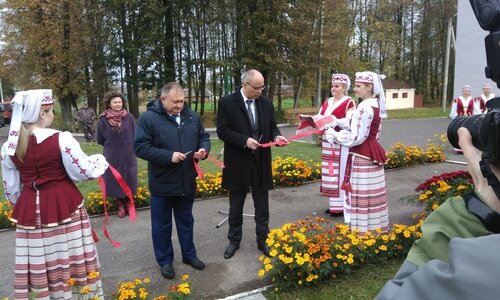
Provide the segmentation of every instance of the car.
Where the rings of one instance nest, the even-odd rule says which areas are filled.
[[[10,102],[0,102],[0,109],[1,109],[4,121],[4,124],[10,124],[12,113],[12,106]]]
[[[3,108],[4,107],[0,106],[0,128],[5,126],[6,122],[5,124],[5,118],[3,112],[4,114]]]

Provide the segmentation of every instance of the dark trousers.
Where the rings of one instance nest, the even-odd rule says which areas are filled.
[[[254,219],[256,224],[257,245],[264,245],[269,231],[269,209],[268,190],[259,189],[260,183],[261,182],[260,173],[253,163],[251,181],[252,198],[254,203],[255,215]],[[230,243],[239,244],[242,238],[243,213],[243,209],[247,192],[245,191],[230,191],[229,199],[230,205],[228,222],[229,224],[228,238]]]
[[[151,195],[151,215],[152,237],[155,256],[158,263],[161,266],[172,263],[174,256],[173,246],[171,238],[172,230],[172,211],[174,217],[183,260],[191,260],[197,257],[195,246],[193,240],[193,235],[194,219],[192,213],[194,198],[194,194],[190,197],[168,197],[155,195]]]
[[[84,134],[85,139],[87,142],[92,141],[95,137],[95,133],[93,128],[93,124],[88,124],[81,122],[80,123],[82,126]]]

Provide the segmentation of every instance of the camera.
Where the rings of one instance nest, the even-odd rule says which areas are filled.
[[[447,129],[447,137],[452,146],[456,148],[460,148],[458,144],[458,134],[457,132],[460,127],[464,127],[468,129],[471,135],[474,146],[483,152],[488,154],[489,161],[500,167],[500,97],[489,100],[489,101],[485,104],[488,110],[486,114],[475,115],[468,117],[458,117],[452,120]]]
[[[449,125],[447,131],[447,137],[452,146],[456,148],[460,148],[458,144],[458,128],[463,127],[468,129],[472,137],[472,141],[475,147],[483,152],[483,159],[500,167],[500,97],[489,100],[486,104],[487,113],[468,117],[456,117]],[[485,45],[487,60],[487,66],[485,70],[486,77],[492,79],[500,89],[500,1],[469,0],[475,15],[481,28],[491,32],[485,39]]]
[[[487,64],[485,72],[486,77],[491,79],[498,84],[497,85],[500,89],[500,1],[494,0],[469,0],[477,20],[482,29],[490,32],[485,39],[485,45]]]

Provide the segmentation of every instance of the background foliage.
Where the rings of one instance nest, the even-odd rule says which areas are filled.
[[[12,94],[15,90],[40,87],[52,88],[60,102],[64,125],[71,121],[71,111],[81,97],[96,109],[104,92],[111,89],[120,89],[127,95],[131,112],[137,117],[139,113],[139,102],[156,96],[162,85],[168,81],[177,80],[186,87],[192,107],[203,115],[205,110],[205,101],[212,101],[240,85],[240,72],[251,67],[258,68],[264,74],[268,88],[265,93],[276,98],[280,111],[282,94],[293,94],[295,108],[300,98],[314,97],[316,105],[329,94],[330,73],[343,72],[352,75],[356,71],[368,69],[386,74],[388,79],[407,80],[414,85],[427,102],[437,101],[442,84],[447,20],[456,13],[456,0],[302,0],[298,1],[286,0],[147,0],[141,1],[119,0],[71,0],[52,1],[30,0],[0,0],[0,23],[3,41],[0,45],[0,76],[3,80],[6,95]],[[292,86],[292,91],[283,91],[282,82]]]

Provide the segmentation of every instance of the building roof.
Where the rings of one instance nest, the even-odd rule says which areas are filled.
[[[384,89],[415,89],[415,85],[412,82],[404,80],[383,80],[382,82]]]

